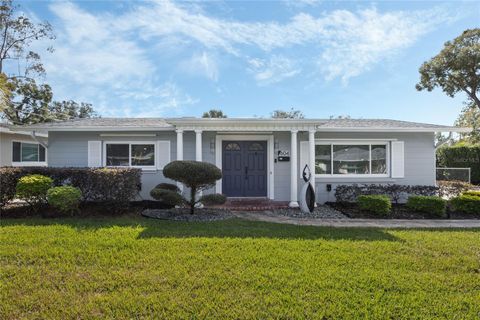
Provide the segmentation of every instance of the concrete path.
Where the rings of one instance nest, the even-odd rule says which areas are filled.
[[[239,218],[250,220],[298,225],[320,226],[337,227],[365,227],[388,228],[480,228],[480,220],[429,220],[418,219],[414,220],[400,219],[331,219],[295,218],[279,215],[274,216],[270,214],[261,212],[232,212]]]

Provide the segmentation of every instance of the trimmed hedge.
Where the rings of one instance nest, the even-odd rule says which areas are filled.
[[[443,218],[446,214],[446,207],[447,201],[439,197],[431,196],[410,196],[406,204],[407,207],[415,211],[429,213]]]
[[[360,195],[385,195],[390,198],[391,202],[398,203],[403,198],[407,198],[408,196],[415,195],[432,196],[437,194],[439,188],[435,186],[409,185],[385,184],[354,184],[350,185],[340,185],[335,188],[335,197],[338,202],[355,202]]]
[[[175,191],[169,190],[167,189],[155,188],[150,191],[150,194],[155,200],[160,201],[169,206],[175,206],[183,204],[185,201],[181,194]]]
[[[104,203],[116,208],[120,208],[126,206],[131,201],[135,199],[141,185],[141,170],[132,168],[63,168],[41,167],[2,167],[0,170],[0,205],[4,205],[15,197],[15,187],[19,179],[24,176],[32,174],[40,174],[52,178],[54,186],[70,185],[79,188],[82,193],[82,200],[86,202],[99,202]]]
[[[471,196],[480,197],[480,191],[474,190],[470,190],[463,192],[462,195],[466,195]]]
[[[75,187],[69,186],[61,186],[55,187],[49,189],[47,193],[47,198],[48,204],[57,209],[63,213],[69,213],[73,214],[79,210],[79,206],[82,196],[80,189]]]
[[[480,144],[469,145],[467,144],[459,144],[451,146],[443,146],[438,149],[436,154],[437,158],[437,166],[440,167],[466,168],[467,167],[471,168],[471,182],[475,184],[480,184]]]
[[[389,214],[391,210],[392,205],[389,197],[385,195],[362,195],[357,198],[357,202],[361,210],[368,211],[377,215],[381,216],[385,216]]]
[[[480,214],[480,197],[471,195],[461,195],[451,200],[451,204],[452,208],[454,211],[468,214]]]
[[[204,195],[198,200],[202,203],[206,205],[220,205],[225,203],[227,199],[225,195],[221,194],[207,194],[209,195]]]
[[[154,188],[156,189],[160,189],[173,191],[179,193],[180,193],[180,190],[178,186],[174,184],[168,183],[160,183]]]
[[[46,199],[48,190],[52,187],[53,181],[50,177],[38,174],[34,174],[30,175],[24,176],[19,179],[16,185],[16,189],[15,196],[20,199],[25,200],[33,209],[37,209],[41,204],[46,203]],[[2,187],[3,190],[3,184]]]

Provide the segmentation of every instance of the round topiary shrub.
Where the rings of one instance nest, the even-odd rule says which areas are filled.
[[[16,187],[16,197],[20,199],[25,200],[32,208],[36,210],[41,204],[46,202],[46,198],[48,190],[52,187],[53,181],[50,177],[45,176],[37,174],[33,174],[22,177],[18,180]]]
[[[198,192],[212,187],[215,185],[216,181],[222,178],[222,171],[214,165],[209,163],[196,161],[173,161],[166,165],[163,170],[163,174],[167,178],[180,182],[190,189],[190,199],[186,200],[190,207],[190,214],[194,213],[195,206],[198,202],[196,196]]]
[[[180,191],[180,190],[177,185],[169,183],[160,183],[154,188],[156,189],[160,189],[173,191],[179,193]]]
[[[409,209],[415,211],[423,212],[442,217],[446,216],[446,207],[447,201],[439,197],[431,196],[412,196],[408,198],[406,205]]]
[[[199,200],[200,202],[206,205],[220,205],[225,203],[226,201],[226,196],[222,194],[209,194],[202,196]]]
[[[150,194],[155,200],[160,201],[167,205],[171,206],[175,206],[180,205],[184,202],[184,198],[177,192],[171,190],[156,188],[155,188],[150,191]]]
[[[48,190],[47,195],[47,200],[50,205],[58,210],[63,213],[68,213],[72,214],[78,212],[80,203],[82,196],[80,189],[75,187],[69,186],[62,186],[58,187],[54,187]]]
[[[480,197],[473,195],[467,195],[463,194],[459,196],[452,199],[450,203],[451,203],[452,208],[454,211],[472,215],[480,213]]]

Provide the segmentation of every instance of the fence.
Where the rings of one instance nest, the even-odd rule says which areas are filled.
[[[439,180],[443,180],[452,181],[450,180],[462,181],[466,182],[471,183],[471,168],[436,168],[436,179]]]

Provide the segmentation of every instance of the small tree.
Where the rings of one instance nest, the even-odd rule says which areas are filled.
[[[222,178],[221,170],[214,165],[209,163],[196,161],[173,161],[166,165],[163,170],[163,173],[165,177],[181,183],[190,189],[190,198],[184,200],[190,208],[190,214],[194,214],[195,206],[198,203],[203,199],[197,200],[197,193],[210,188],[214,186],[216,181]]]
[[[276,119],[304,119],[305,117],[303,113],[299,110],[294,110],[296,109],[292,108],[288,111],[278,110],[273,111],[271,114],[271,118]]]
[[[202,116],[202,118],[227,118],[227,115],[223,113],[224,112],[218,109],[212,109],[207,112],[204,112]]]

